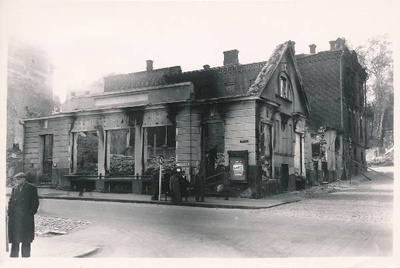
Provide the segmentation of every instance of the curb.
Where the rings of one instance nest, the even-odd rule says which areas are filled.
[[[107,202],[130,203],[148,204],[159,205],[164,205],[173,206],[171,205],[179,206],[194,207],[215,208],[238,209],[265,209],[287,204],[301,201],[304,199],[300,198],[294,200],[277,202],[277,204],[260,206],[246,205],[219,204],[202,203],[192,202],[184,202],[179,205],[174,204],[169,202],[159,201],[132,200],[118,199],[97,198],[87,197],[70,197],[44,196],[40,196],[39,199],[45,199],[68,200],[90,201],[101,202]]]
[[[253,210],[262,209],[266,209],[283,205],[298,202],[304,200],[304,198],[298,197],[293,200],[288,200],[276,201],[276,203],[271,205],[256,205],[222,204],[213,203],[195,202],[183,202],[178,205],[166,201],[146,200],[115,199],[96,197],[85,197],[63,196],[52,196],[40,195],[39,198],[42,199],[68,200],[79,201],[109,202],[126,203],[150,204],[155,205],[180,206],[191,207],[216,208],[233,209],[246,209]],[[10,196],[10,194],[6,194],[6,196]]]
[[[82,258],[89,257],[95,254],[96,254],[101,251],[101,247],[97,247],[93,249],[86,252],[82,253],[72,256],[72,258]]]

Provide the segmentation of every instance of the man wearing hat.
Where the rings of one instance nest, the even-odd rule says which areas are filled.
[[[180,181],[181,181],[182,174],[182,169],[179,167],[175,167],[173,170],[173,172],[169,182],[170,192],[171,198],[173,203],[179,205],[181,202]]]
[[[26,182],[26,175],[22,172],[15,175],[14,178],[16,184],[12,189],[11,196],[8,205],[8,215],[9,219],[8,224],[8,231],[9,241],[11,244],[11,250],[10,257],[19,257],[20,242],[22,245],[22,257],[30,257],[31,248],[31,244],[34,239],[35,232],[34,218],[39,206],[39,200],[36,186]]]

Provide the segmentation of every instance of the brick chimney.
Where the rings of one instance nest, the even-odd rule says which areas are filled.
[[[333,41],[329,41],[330,45],[330,50],[332,51],[336,49],[336,42],[334,39]]]
[[[310,50],[310,54],[315,54],[316,52],[316,45],[314,44],[310,44],[309,46]]]
[[[153,61],[151,60],[147,60],[146,63],[147,63],[146,68],[147,71],[152,71],[153,69]]]
[[[240,52],[236,49],[228,51],[226,51],[222,52],[224,53],[224,60],[223,65],[226,66],[232,65],[239,64],[238,53]]]
[[[207,65],[203,65],[203,69],[206,70],[210,69],[210,65],[206,64]]]
[[[344,48],[345,44],[345,40],[341,38],[338,38],[336,41],[336,49],[339,50]]]

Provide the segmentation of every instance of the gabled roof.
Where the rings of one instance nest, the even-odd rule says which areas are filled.
[[[286,52],[289,50],[290,56],[292,59],[296,72],[297,78],[298,76],[300,86],[299,88],[299,92],[303,98],[306,106],[307,114],[310,114],[310,108],[306,94],[304,90],[303,84],[302,77],[296,62],[292,45],[292,41],[290,40],[286,42],[277,46],[268,60],[258,75],[255,81],[251,86],[248,91],[248,95],[254,95],[259,97],[271,78],[278,66]]]

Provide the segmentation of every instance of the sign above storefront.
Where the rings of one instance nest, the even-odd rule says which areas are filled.
[[[150,111],[145,111],[143,119],[143,127],[149,127],[164,126],[173,125],[173,124],[168,118],[168,114],[166,110],[152,110]]]
[[[181,167],[189,167],[190,165],[190,163],[188,162],[178,162],[177,161],[176,166]]]

